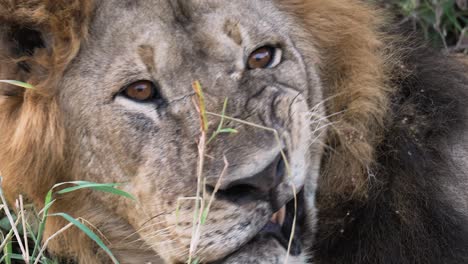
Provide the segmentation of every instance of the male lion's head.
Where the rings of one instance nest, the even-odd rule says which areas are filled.
[[[29,91],[2,86],[1,108],[2,150],[0,158],[0,168],[4,174],[4,184],[10,197],[23,193],[40,204],[45,191],[57,182],[80,180],[108,183],[123,183],[122,188],[135,196],[139,202],[96,192],[77,192],[64,197],[55,204],[55,211],[64,211],[93,223],[111,242],[113,251],[123,262],[138,263],[137,258],[155,262],[158,255],[168,263],[182,263],[189,259],[220,263],[280,263],[288,256],[290,261],[305,263],[313,238],[316,186],[329,122],[325,107],[336,117],[350,103],[333,86],[361,85],[362,89],[350,93],[354,100],[360,96],[379,71],[356,62],[355,69],[365,73],[361,80],[354,75],[353,83],[347,81],[353,73],[338,75],[329,73],[337,69],[344,71],[354,67],[344,54],[331,53],[336,43],[347,36],[350,48],[358,49],[357,40],[347,32],[335,37],[326,32],[330,27],[325,10],[313,20],[309,15],[315,6],[319,12],[321,1],[219,0],[103,0],[96,1],[7,1],[0,10],[2,55],[6,64],[0,66],[0,79],[17,79],[34,83],[38,89]],[[59,253],[76,257],[83,263],[104,261],[83,238],[68,232],[62,241],[50,246]],[[351,120],[371,120],[379,111],[357,115],[359,108],[349,110],[350,118],[337,125],[366,137],[368,128],[351,125]],[[192,86],[197,81],[202,85],[209,125],[204,139],[201,135],[200,111],[204,111]],[[365,55],[378,43],[370,41],[355,56]],[[48,235],[64,224],[52,219],[48,224]],[[363,161],[371,154],[351,148],[342,151],[358,154]],[[328,13],[340,11],[340,1],[330,1]],[[381,95],[373,93],[361,99],[383,103],[373,98]],[[351,27],[354,20],[350,19],[339,23]],[[222,119],[221,129],[226,133],[215,133]],[[324,98],[324,94],[333,99],[332,105]],[[327,84],[328,90],[322,90],[322,84]],[[351,17],[356,14],[341,10]]]

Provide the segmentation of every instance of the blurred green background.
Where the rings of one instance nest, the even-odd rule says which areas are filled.
[[[414,30],[421,33],[434,47],[439,48],[446,52],[468,53],[468,0],[370,0],[368,1],[375,2],[381,6],[391,10],[397,15],[396,23],[400,23],[405,24]]]

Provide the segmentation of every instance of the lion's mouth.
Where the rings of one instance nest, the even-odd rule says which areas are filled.
[[[289,247],[289,254],[295,256],[300,255],[302,250],[301,235],[301,229],[303,228],[305,215],[304,212],[304,203],[303,190],[297,194],[295,198],[290,201],[273,214],[270,220],[263,228],[258,235],[265,236],[273,236],[287,251]]]
[[[305,226],[305,211],[304,192],[302,189],[294,195],[290,192],[283,192],[283,189],[272,188],[267,192],[253,186],[252,181],[248,184],[239,184],[220,190],[215,194],[218,199],[241,205],[244,204],[254,204],[260,201],[270,203],[273,212],[270,217],[268,222],[258,230],[256,234],[252,234],[251,239],[222,259],[211,263],[224,263],[225,260],[235,258],[247,251],[253,246],[255,248],[262,248],[268,251],[272,246],[281,251],[281,246],[291,256],[299,256],[302,251],[302,236]],[[280,179],[284,180],[285,176],[285,163],[281,155],[257,175],[264,177],[269,175],[273,181]],[[267,249],[263,241],[277,241],[272,244],[268,243]],[[272,185],[279,186],[280,182],[278,181]]]
[[[222,259],[214,262],[210,262],[209,264],[233,263],[247,263],[244,258],[237,259],[246,249],[255,248],[267,252],[261,252],[267,254],[273,249],[259,246],[255,243],[263,243],[266,241],[276,240],[280,246],[284,248],[285,252],[289,250],[289,256],[299,256],[302,252],[302,234],[304,230],[306,221],[305,217],[304,191],[300,191],[295,198],[290,201],[271,216],[271,218],[265,226],[253,237],[251,241],[239,248],[234,252]]]

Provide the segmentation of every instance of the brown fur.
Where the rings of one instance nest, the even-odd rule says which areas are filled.
[[[63,161],[65,137],[61,124],[61,115],[57,107],[54,95],[54,90],[68,64],[76,55],[79,50],[80,42],[85,38],[88,20],[91,13],[92,1],[0,1],[0,21],[15,25],[29,27],[46,32],[52,36],[47,41],[53,43],[49,50],[37,50],[32,57],[14,57],[10,54],[0,54],[2,65],[0,69],[0,79],[10,79],[28,82],[35,86],[35,90],[21,91],[14,97],[1,97],[0,110],[1,114],[0,125],[3,136],[1,140],[0,167],[5,176],[3,185],[11,201],[19,193],[24,193],[40,205],[46,192],[54,183],[63,178]],[[29,73],[22,70],[18,66],[21,62],[27,63],[31,68]]]
[[[309,38],[315,41],[321,56],[321,79],[325,82],[328,113],[342,113],[330,118],[336,123],[329,136],[328,143],[332,149],[324,160],[321,178],[321,188],[332,197],[336,195],[345,197],[351,195],[362,197],[366,196],[369,170],[374,160],[374,148],[381,140],[384,122],[388,113],[389,97],[393,90],[386,81],[394,64],[392,52],[383,42],[393,41],[390,37],[383,35],[380,31],[384,21],[382,13],[371,10],[371,6],[363,5],[361,1],[346,1],[346,5],[340,0],[323,1],[307,0],[284,1],[287,9],[294,13],[296,17],[306,24],[310,34]]]
[[[389,62],[384,61],[390,57],[382,47],[383,36],[379,31],[383,22],[379,14],[357,1],[349,1],[345,6],[340,0],[322,1],[289,0],[281,2],[287,10],[294,13],[296,17],[308,26],[310,37],[316,44],[321,53],[321,76],[327,88],[329,114],[344,111],[331,119],[337,124],[329,140],[329,144],[335,147],[325,164],[334,164],[326,167],[327,177],[322,178],[328,190],[338,193],[365,195],[365,188],[368,174],[367,169],[373,161],[374,146],[381,140],[380,136],[387,109],[389,94],[392,90],[385,82]],[[29,95],[30,94],[51,94],[63,71],[79,50],[80,44],[86,37],[87,23],[91,14],[92,1],[79,1],[58,3],[54,1],[7,1],[2,8],[0,19],[12,23],[32,26],[52,33],[53,46],[50,51],[39,51],[31,58],[11,58],[15,61],[26,60],[33,68],[32,73],[25,77],[19,69],[14,73],[2,73],[2,79],[19,79],[32,83],[38,91],[26,91],[24,99],[10,100],[2,104],[2,113],[12,113],[2,120],[2,128],[7,128],[4,146],[11,146],[3,149],[8,152],[2,155],[2,171],[7,175],[14,174],[18,177],[8,177],[5,182],[6,186],[21,186],[25,176],[29,179],[41,179],[40,184],[31,184],[41,197],[57,176],[57,170],[63,157],[64,134],[60,129],[60,114],[53,110],[55,102],[47,96]],[[25,157],[42,157],[44,153],[52,153],[48,159],[39,161],[24,161]],[[44,144],[38,139],[48,138],[52,144]],[[36,131],[28,135],[22,135],[27,131]],[[37,172],[37,177],[32,177],[31,172]],[[10,70],[15,66],[1,68]],[[13,183],[9,183],[9,179],[16,179]]]
[[[322,189],[330,195],[365,197],[367,192],[368,169],[374,162],[375,147],[382,139],[384,122],[388,114],[389,96],[393,90],[387,82],[395,62],[387,62],[395,57],[388,49],[383,47],[383,41],[393,41],[385,38],[379,31],[384,22],[380,13],[356,0],[278,0],[285,10],[294,14],[299,23],[306,25],[308,37],[320,54],[320,75],[326,89],[328,113],[342,113],[331,118],[335,125],[327,140],[331,149],[323,160]],[[19,193],[25,193],[38,204],[42,203],[44,195],[53,184],[68,179],[64,149],[67,139],[61,125],[62,120],[53,91],[67,67],[80,49],[80,43],[86,40],[86,33],[89,20],[92,15],[92,0],[59,1],[45,0],[28,1],[12,0],[0,0],[0,22],[28,26],[50,35],[51,49],[37,50],[32,57],[14,57],[10,54],[1,54],[0,79],[14,79],[32,83],[37,90],[20,92],[11,86],[7,88],[15,91],[15,96],[0,96],[0,129],[2,136],[0,140],[0,168],[4,177],[3,185],[11,202]],[[68,252],[76,252],[82,248],[83,239],[69,239]],[[52,233],[65,223],[61,221],[49,223],[47,234]],[[18,67],[20,61],[25,62],[32,68],[29,73]],[[94,220],[99,224],[109,217],[101,212]],[[84,258],[91,260],[95,257],[92,252],[78,252]]]

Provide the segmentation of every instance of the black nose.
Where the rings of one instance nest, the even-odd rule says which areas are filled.
[[[234,181],[230,183],[222,189],[218,191],[217,195],[234,202],[248,201],[254,199],[268,199],[271,191],[281,183],[286,172],[285,163],[282,155],[278,155],[273,162],[268,165],[260,172],[254,175]]]

